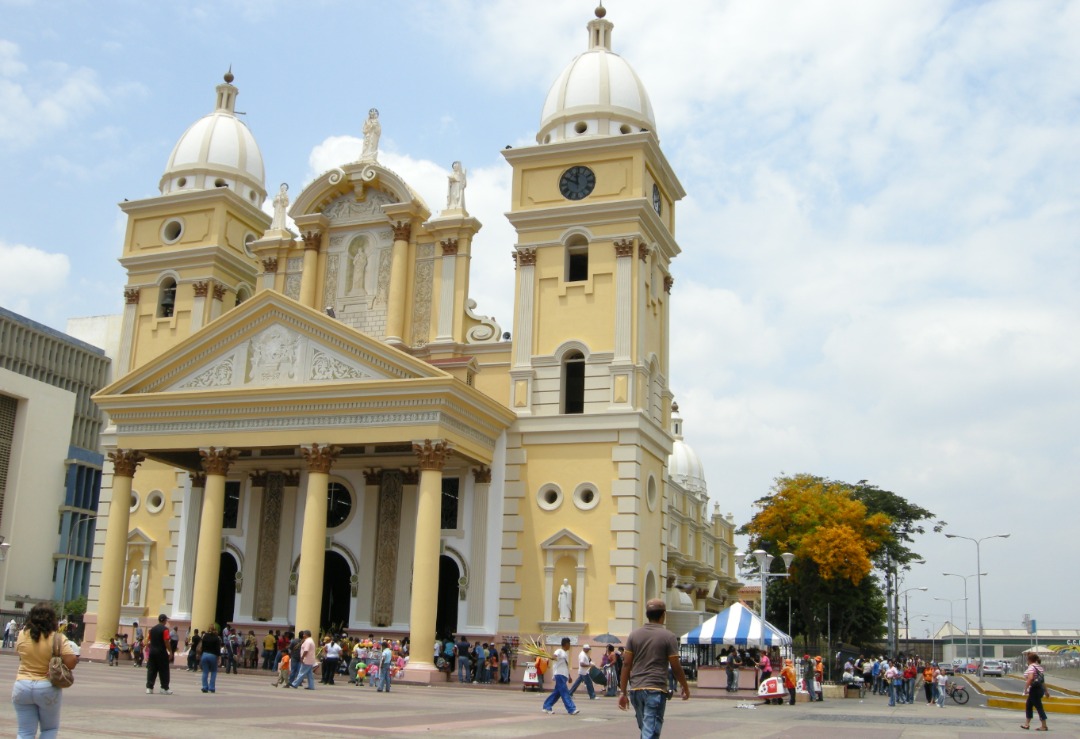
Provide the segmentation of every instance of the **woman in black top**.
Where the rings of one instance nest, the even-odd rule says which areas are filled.
[[[218,664],[221,652],[222,643],[215,626],[211,626],[205,633],[199,645],[200,661],[202,673],[202,693],[216,693],[216,678],[218,670]]]

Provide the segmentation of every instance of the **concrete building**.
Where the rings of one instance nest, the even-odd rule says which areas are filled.
[[[514,173],[508,217],[518,236],[511,248],[516,289],[512,337],[469,298],[471,247],[482,224],[468,213],[460,186],[451,178],[446,207],[435,214],[406,181],[378,162],[378,111],[370,111],[362,156],[316,177],[291,203],[285,187],[276,194],[272,219],[259,209],[266,196],[262,152],[234,108],[238,91],[230,74],[216,89],[214,109],[182,134],[159,181],[159,196],[120,205],[129,218],[121,261],[128,274],[115,382],[96,397],[110,417],[99,548],[88,624],[104,640],[122,624],[163,611],[196,628],[227,620],[249,627],[338,627],[411,637],[426,646],[439,634],[626,634],[643,620],[644,600],[661,596],[686,613],[720,610],[734,595],[733,522],[710,508],[699,461],[690,461],[672,402],[669,331],[675,211],[684,191],[660,146],[647,93],[629,64],[612,51],[612,28],[601,7],[587,27],[588,46],[558,77],[543,106],[536,144],[503,151]],[[427,646],[412,652],[416,680],[430,667]],[[286,208],[300,234],[287,230]]]
[[[38,601],[68,601],[88,593],[103,460],[98,443],[103,424],[102,415],[90,397],[105,385],[110,364],[104,351],[0,307],[0,538],[5,546],[0,569],[0,609],[23,613]]]

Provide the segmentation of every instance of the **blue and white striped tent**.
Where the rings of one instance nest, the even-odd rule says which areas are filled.
[[[768,623],[763,623],[761,619],[741,603],[735,603],[680,638],[681,643],[693,645],[706,644],[776,646],[791,645],[791,638]]]

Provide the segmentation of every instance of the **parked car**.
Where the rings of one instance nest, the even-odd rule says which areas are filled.
[[[984,660],[982,667],[982,672],[983,676],[1004,676],[1005,672],[1005,666],[1000,660]]]

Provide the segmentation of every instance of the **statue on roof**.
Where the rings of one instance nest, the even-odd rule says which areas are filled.
[[[289,203],[289,199],[287,194],[288,186],[286,183],[281,183],[278,194],[274,196],[272,203],[273,205],[273,217],[270,229],[286,230],[286,213]]]
[[[464,190],[467,185],[466,171],[459,160],[452,163],[452,170],[448,178],[447,210],[452,210],[456,209],[461,210],[465,210],[464,195]]]
[[[368,117],[365,121],[363,128],[364,139],[360,161],[377,161],[379,139],[381,135],[381,125],[379,121],[379,111],[375,108],[370,108]]]

